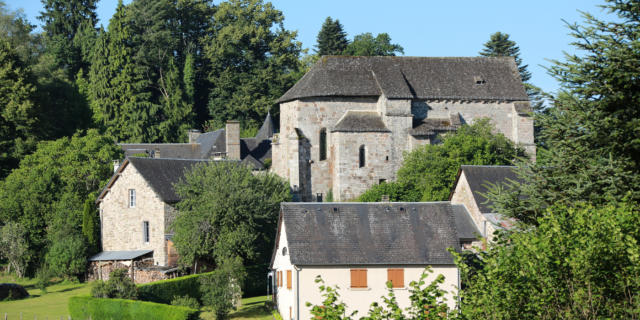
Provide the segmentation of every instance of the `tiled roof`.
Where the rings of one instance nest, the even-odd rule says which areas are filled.
[[[379,113],[374,111],[360,111],[348,110],[339,120],[331,131],[334,132],[391,132],[385,125]]]
[[[311,97],[326,97],[347,96],[356,97],[385,95],[389,99],[441,99],[474,100],[529,101],[521,80],[513,57],[369,57],[323,56],[299,81],[277,101],[282,102]]]

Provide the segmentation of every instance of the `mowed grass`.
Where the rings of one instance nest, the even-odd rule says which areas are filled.
[[[273,318],[270,310],[265,306],[265,302],[270,300],[265,296],[259,296],[257,297],[246,298],[242,299],[242,305],[239,309],[235,311],[230,314],[230,319],[239,320],[244,320],[248,319],[257,320],[273,320]],[[212,312],[208,312],[202,311],[200,318],[204,320],[215,320],[215,317]]]
[[[77,283],[63,282],[51,285],[47,289],[47,293],[43,295],[40,290],[35,287],[36,279],[16,279],[10,276],[0,276],[0,283],[17,283],[25,287],[29,293],[30,297],[22,300],[8,301],[0,301],[0,320],[4,318],[6,312],[8,320],[19,319],[21,312],[23,320],[42,319],[47,319],[51,320],[63,318],[67,319],[68,313],[68,309],[67,305],[69,297],[80,295],[87,295],[90,291],[90,285],[85,283]]]

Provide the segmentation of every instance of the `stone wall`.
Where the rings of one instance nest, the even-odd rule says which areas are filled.
[[[165,232],[167,228],[165,218],[170,207],[161,200],[139,173],[133,165],[129,164],[122,171],[117,179],[100,203],[102,243],[103,251],[153,250],[153,259],[157,265],[164,266],[167,262]],[[134,208],[129,208],[129,189],[136,189],[136,204]],[[149,242],[143,242],[143,221],[149,221]]]

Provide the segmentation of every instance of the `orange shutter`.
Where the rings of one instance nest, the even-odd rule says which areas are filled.
[[[367,288],[367,270],[365,269],[352,269],[350,270],[351,274],[351,287],[354,288]]]
[[[392,287],[395,288],[403,288],[404,286],[404,269],[388,269],[388,281],[392,281]]]
[[[291,289],[292,287],[292,272],[291,270],[287,270],[287,289]]]
[[[279,271],[279,278],[278,283],[279,287],[282,287],[283,285],[283,272],[281,271]]]

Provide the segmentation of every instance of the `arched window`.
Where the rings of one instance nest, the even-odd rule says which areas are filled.
[[[366,163],[366,156],[365,151],[366,153],[365,146],[363,145],[361,145],[359,149],[359,167],[364,167]]]
[[[319,160],[322,161],[322,160],[326,160],[327,156],[327,139],[326,128],[322,128],[320,131],[319,138],[319,148],[320,146],[319,155]]]

